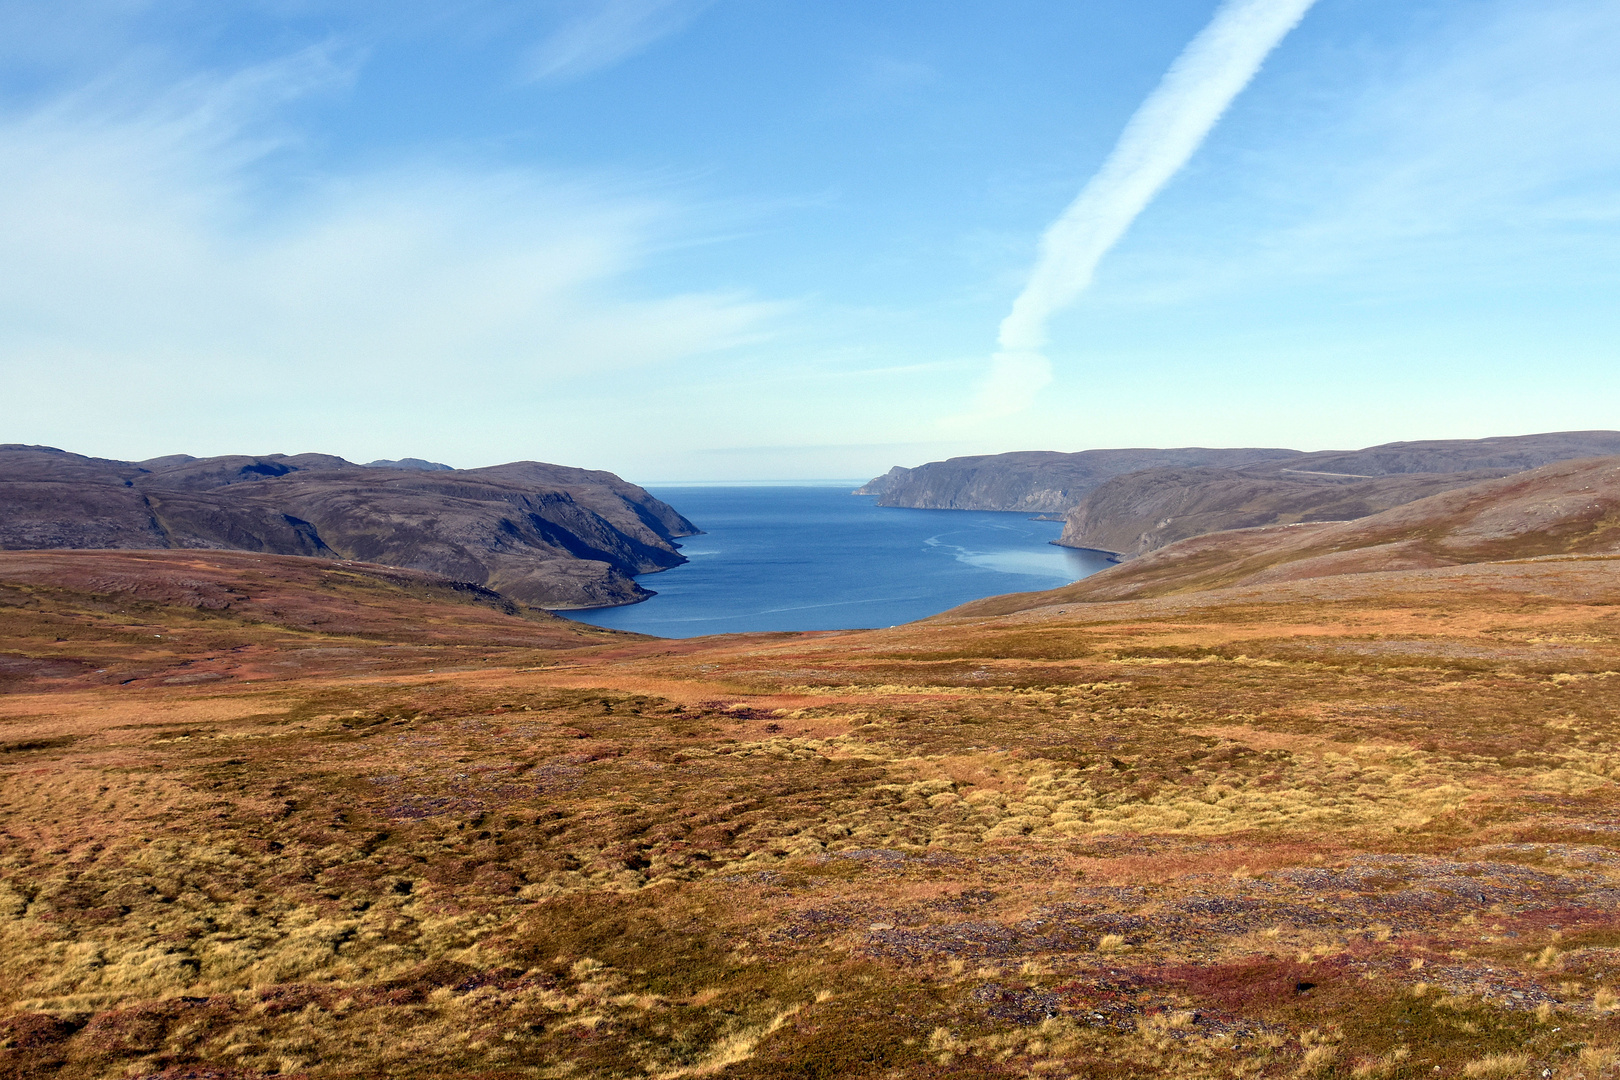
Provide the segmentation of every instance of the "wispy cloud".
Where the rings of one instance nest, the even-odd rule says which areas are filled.
[[[1273,304],[1280,317],[1320,303],[1389,303],[1454,311],[1492,291],[1577,293],[1612,279],[1620,210],[1620,70],[1612,60],[1620,49],[1620,8],[1600,0],[1548,0],[1534,5],[1494,0],[1448,11],[1445,18],[1398,37],[1394,50],[1335,56],[1341,66],[1312,82],[1323,91],[1273,106],[1272,126],[1242,147],[1245,168],[1202,183],[1201,200],[1156,223],[1156,241],[1135,246],[1108,281],[1106,306],[1130,319],[1175,305],[1184,315],[1196,305]],[[1222,222],[1219,228],[1200,231],[1196,214]],[[1526,315],[1536,306],[1515,304]]]
[[[1101,168],[1041,239],[1038,260],[1023,290],[999,328],[999,349],[979,390],[976,413],[987,416],[1006,416],[1026,408],[1052,377],[1051,363],[1044,354],[1049,319],[1088,288],[1098,264],[1155,196],[1192,156],[1241,90],[1251,81],[1268,55],[1306,13],[1315,0],[1226,0],[1208,25],[1189,44],[1133,116]]]
[[[193,415],[202,442],[212,415],[231,425],[320,385],[326,394],[377,396],[429,410],[451,372],[459,385],[493,387],[533,401],[561,382],[689,357],[761,339],[783,309],[742,295],[704,291],[645,296],[626,284],[660,249],[693,235],[686,207],[605,177],[552,177],[535,171],[420,162],[309,180],[269,198],[261,186],[264,155],[276,151],[275,104],[338,77],[321,56],[306,54],[220,79],[196,78],[131,106],[132,88],[105,85],[24,113],[0,114],[0,364],[9,385],[33,389],[7,397],[0,420],[17,429],[40,400],[79,385],[85,409],[104,388],[154,395],[156,413]],[[251,371],[251,394],[226,391]]]
[[[530,66],[531,78],[543,81],[567,81],[611,66],[647,48],[657,41],[684,29],[714,0],[593,0],[589,8],[558,29],[535,49]]]

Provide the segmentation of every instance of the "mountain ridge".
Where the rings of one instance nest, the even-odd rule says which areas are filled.
[[[1359,519],[1267,525],[1193,535],[1056,590],[989,598],[954,609],[939,618],[1005,614],[1058,604],[1148,599],[1213,590],[1375,572],[1436,569],[1458,565],[1574,555],[1597,557],[1620,555],[1620,456],[1558,462],[1433,494]]]
[[[49,447],[0,444],[0,549],[216,549],[349,559],[417,569],[492,588],[532,606],[558,608],[602,606],[635,602],[653,595],[634,581],[633,575],[671,568],[685,561],[674,540],[699,532],[677,510],[611,473],[536,462],[516,462],[474,470],[391,468],[359,465],[331,455],[231,455],[209,458],[174,455],[138,462],[92,458]]]
[[[1585,430],[1475,439],[1398,441],[1355,450],[1302,451],[1284,448],[1149,448],[1095,449],[1076,452],[1024,451],[958,457],[911,467],[897,466],[855,490],[855,494],[877,496],[879,506],[1048,513],[1069,511],[1108,480],[1151,469],[1211,467],[1242,470],[1246,475],[1274,477],[1304,473],[1314,478],[1352,480],[1402,474],[1494,471],[1500,475],[1574,458],[1620,454],[1620,431]]]

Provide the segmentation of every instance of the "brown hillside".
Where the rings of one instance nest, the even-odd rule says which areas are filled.
[[[639,636],[603,631],[516,603],[490,590],[425,572],[364,563],[223,551],[76,551],[0,552],[0,692],[43,679],[49,687],[265,682],[345,670],[376,672],[422,665],[435,650],[465,651],[470,656],[487,647],[552,651],[639,640]]]
[[[1384,570],[1410,569],[1565,554],[1620,553],[1620,458],[1597,458],[1554,464],[1434,495],[1358,520],[1334,523],[1286,525],[1208,534],[1184,540],[1132,560],[1061,589],[991,598],[957,608],[948,616],[984,616],[1061,603],[1149,597],[1248,584]]]

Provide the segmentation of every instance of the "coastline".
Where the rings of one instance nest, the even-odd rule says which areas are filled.
[[[1084,551],[1102,555],[1107,557],[1108,561],[1118,564],[1131,557],[1125,553],[1081,545],[1065,544],[1060,538],[1049,541],[1051,545],[1060,547],[1070,550]]]
[[[1113,565],[1112,557],[1052,545],[1062,526],[1021,511],[973,511],[883,507],[833,487],[717,486],[706,489],[653,489],[704,525],[711,535],[681,551],[698,553],[673,577],[636,579],[660,592],[658,604],[628,604],[566,612],[570,617],[599,626],[677,638],[725,632],[837,630],[894,625],[924,618],[985,596],[1061,586]]]

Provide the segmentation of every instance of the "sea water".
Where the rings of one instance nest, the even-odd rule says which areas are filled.
[[[638,583],[657,593],[652,599],[630,606],[565,612],[566,616],[601,626],[676,638],[730,632],[884,627],[927,617],[968,601],[1005,593],[1049,589],[1075,581],[1110,565],[1104,553],[1054,547],[1062,522],[1036,520],[1026,513],[879,508],[874,497],[849,495],[849,487],[668,487],[648,488],[702,529],[704,534],[680,540],[687,563],[668,571],[638,576]]]

